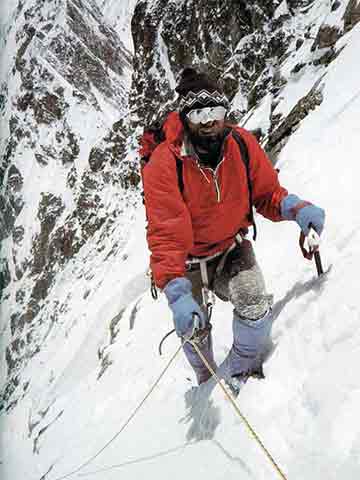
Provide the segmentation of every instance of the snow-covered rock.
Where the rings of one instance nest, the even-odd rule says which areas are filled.
[[[1,318],[6,326],[7,344],[2,342],[3,368],[7,373],[3,399],[7,401],[21,382],[18,376],[19,372],[34,354],[39,352],[42,344],[59,318],[59,312],[68,309],[67,301],[49,300],[61,275],[87,242],[93,242],[93,249],[105,249],[97,243],[105,236],[109,236],[121,214],[126,195],[122,191],[121,173],[111,165],[104,165],[101,171],[93,168],[91,153],[95,145],[104,137],[115,122],[124,121],[128,114],[128,94],[132,72],[131,57],[116,32],[109,26],[94,2],[85,0],[53,1],[33,0],[28,2],[19,2],[16,9],[8,10],[7,19],[2,26],[3,42],[1,77],[1,142],[0,146],[2,187],[0,195],[1,212],[0,223],[2,278]],[[117,158],[119,164],[126,156],[125,148]]]
[[[249,381],[237,402],[289,479],[354,480],[360,475],[359,378],[355,371],[359,360],[358,264],[360,258],[358,164],[359,139],[359,0],[200,1],[146,0],[118,2],[114,0],[21,0],[0,2],[0,195],[1,281],[0,330],[1,445],[0,478],[6,480],[55,480],[76,472],[99,480],[151,478],[269,479],[277,474],[213,383],[194,394],[194,375],[182,356],[177,358],[135,417],[131,417],[179,344],[175,336],[168,338],[163,358],[157,355],[158,342],[172,327],[170,312],[162,295],[157,303],[150,297],[144,211],[139,201],[136,138],[142,126],[176,105],[173,89],[183,64],[199,64],[221,79],[232,102],[233,116],[249,129],[262,128],[263,144],[278,162],[281,182],[291,191],[326,208],[327,222],[320,250],[327,275],[317,280],[313,263],[303,261],[297,247],[298,230],[292,221],[275,225],[258,219],[257,257],[263,269],[269,290],[275,294],[273,339],[277,347],[265,365],[265,381]],[[223,363],[231,345],[231,305],[217,301],[213,315],[216,362]],[[134,72],[128,50],[134,49]],[[129,36],[131,16],[134,46]],[[132,421],[123,432],[121,428],[130,417]]]

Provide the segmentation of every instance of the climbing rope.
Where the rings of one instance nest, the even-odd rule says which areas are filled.
[[[181,344],[169,361],[150,389],[143,399],[137,406],[120,429],[100,450],[74,470],[60,477],[57,477],[53,480],[62,480],[71,476],[77,473],[89,464],[103,452],[126,428],[149,397],[165,374],[168,369],[179,353],[182,348],[182,344]]]
[[[287,480],[287,478],[278,465],[263,443],[258,435],[252,427],[247,419],[241,412],[238,406],[233,397],[227,390],[201,351],[196,343],[190,339],[185,341],[190,343],[197,353],[217,383],[221,388],[226,396],[233,406],[236,412],[248,429],[253,438],[254,438],[270,461],[273,466],[283,480]]]
[[[197,353],[212,376],[223,391],[226,396],[233,406],[236,412],[248,429],[252,436],[259,445],[275,469],[283,480],[288,480],[255,431],[251,426],[248,420],[241,412],[232,395],[231,396],[197,345],[196,338],[192,337],[184,340],[169,361],[145,396],[133,411],[117,433],[98,451],[74,470],[62,476],[56,478],[53,480],[63,480],[77,473],[88,465],[102,453],[125,429],[136,415],[145,402],[150,396],[175,359],[186,342],[190,343]]]

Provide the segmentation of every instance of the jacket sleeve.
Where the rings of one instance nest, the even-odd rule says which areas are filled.
[[[281,213],[281,202],[284,197],[288,195],[287,190],[280,185],[278,178],[278,173],[275,169],[264,151],[259,144],[254,136],[248,132],[242,132],[248,147],[250,160],[250,175],[253,191],[253,202],[257,212],[272,221],[279,221],[283,220]]]
[[[193,245],[193,234],[190,214],[179,189],[176,161],[174,155],[165,144],[161,144],[154,152],[149,163],[143,168],[143,182],[146,212],[147,216],[147,240],[151,254],[150,265],[155,283],[159,288],[163,288],[173,278],[184,276],[185,272],[185,261]]]

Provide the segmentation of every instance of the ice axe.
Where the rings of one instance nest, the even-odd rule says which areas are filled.
[[[317,270],[318,276],[320,276],[324,273],[322,265],[321,258],[319,250],[320,241],[320,237],[314,229],[312,224],[309,225],[310,229],[307,236],[301,231],[300,235],[299,244],[304,257],[310,261],[314,257]],[[308,250],[305,247],[305,239],[307,240]]]

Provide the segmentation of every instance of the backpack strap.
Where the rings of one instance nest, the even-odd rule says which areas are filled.
[[[253,227],[253,239],[255,242],[257,235],[257,229],[254,217],[253,208],[253,193],[252,184],[250,176],[250,160],[248,148],[246,143],[240,134],[234,129],[232,131],[232,135],[239,147],[241,158],[245,166],[246,170],[247,180],[249,199],[250,210],[248,216],[248,220],[252,223]]]
[[[183,163],[176,155],[176,167],[177,171],[178,183],[179,189],[181,194],[183,194],[184,189],[183,170]]]

